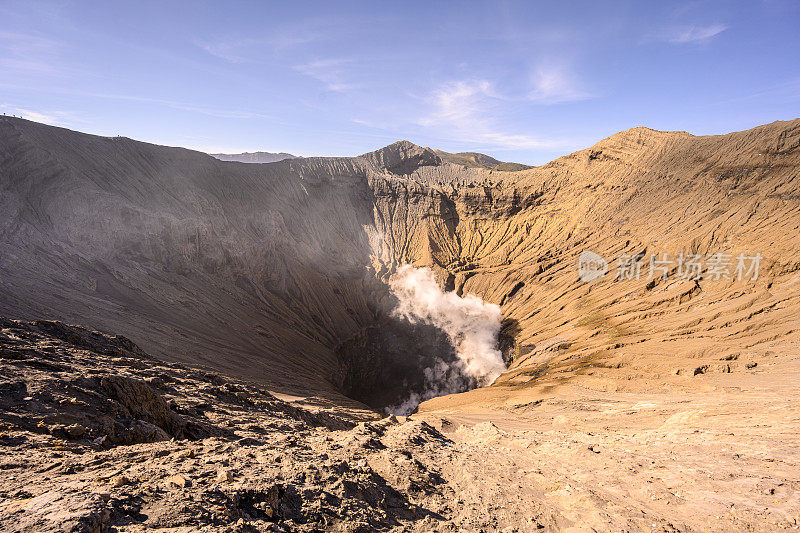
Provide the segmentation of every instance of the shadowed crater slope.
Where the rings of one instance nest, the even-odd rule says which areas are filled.
[[[383,237],[375,180],[386,180],[441,162],[433,152],[403,141],[359,158],[313,158],[261,164],[226,163],[201,153],[116,138],[99,137],[5,117],[0,122],[2,187],[0,313],[21,318],[52,318],[123,333],[160,358],[198,364],[265,383],[280,391],[297,394],[345,395],[378,409],[404,400],[432,359],[451,361],[453,348],[445,335],[432,326],[414,325],[391,315],[395,300],[383,280],[397,261],[378,257],[388,244]]]

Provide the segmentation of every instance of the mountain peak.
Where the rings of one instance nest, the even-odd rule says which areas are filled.
[[[400,140],[376,151],[364,154],[360,157],[381,168],[389,170],[396,173],[407,174],[412,172],[422,166],[435,166],[441,164],[442,160],[434,151],[429,148],[419,146],[406,140]]]

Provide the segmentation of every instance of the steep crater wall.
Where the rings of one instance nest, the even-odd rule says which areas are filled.
[[[340,403],[348,397],[377,409],[401,403],[423,385],[423,372],[436,361],[453,362],[453,345],[443,331],[426,324],[412,324],[391,314],[397,301],[385,282],[402,259],[407,259],[414,243],[402,242],[399,236],[416,234],[420,224],[444,227],[452,237],[453,229],[444,195],[416,193],[411,174],[421,167],[442,164],[434,152],[402,142],[359,158],[309,158],[259,165],[222,162],[198,152],[150,145],[123,138],[102,138],[11,118],[0,121],[0,181],[3,190],[0,253],[0,313],[21,319],[57,319],[124,334],[158,357],[211,367],[216,370],[259,381],[288,394],[327,396]],[[410,201],[426,212],[423,219],[397,219],[397,204]],[[474,385],[467,377],[456,376],[460,391]],[[396,198],[381,193],[391,188]]]

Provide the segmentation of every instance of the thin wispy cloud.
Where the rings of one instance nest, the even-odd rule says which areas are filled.
[[[197,43],[195,44],[211,55],[220,59],[233,63],[243,63],[248,61],[246,53],[247,49],[255,45],[261,44],[258,40],[252,39],[239,39],[235,40]]]
[[[313,61],[305,64],[293,66],[293,70],[315,79],[324,84],[327,90],[335,92],[344,92],[356,88],[356,85],[346,81],[346,68],[349,64],[353,63],[353,59],[341,58],[333,58]]]
[[[433,114],[421,120],[420,125],[433,125],[448,122],[463,124],[473,122],[480,110],[480,102],[488,99],[497,97],[490,82],[486,80],[474,80],[470,81],[457,81],[445,84],[435,89],[431,97],[435,110]]]
[[[727,25],[719,23],[715,23],[706,26],[696,25],[685,26],[673,28],[665,33],[664,40],[672,44],[699,44],[708,42],[715,37],[728,29]]]
[[[311,18],[277,28],[265,29],[257,34],[248,36],[224,36],[198,40],[193,43],[209,54],[213,56],[231,63],[256,63],[261,61],[267,56],[288,52],[300,47],[333,38],[352,25],[352,21],[345,19],[337,20],[329,18]]]
[[[781,83],[770,85],[762,89],[728,99],[715,101],[713,105],[717,106],[743,102],[750,100],[767,98],[771,101],[776,102],[791,102],[800,99],[800,78],[794,78]]]
[[[555,104],[592,98],[592,94],[584,89],[574,74],[564,64],[542,64],[531,74],[531,81],[532,89],[528,95],[528,99],[544,104]]]
[[[421,126],[445,132],[446,136],[458,141],[503,149],[536,149],[557,147],[563,144],[557,141],[538,138],[525,134],[503,131],[486,112],[504,99],[495,91],[493,84],[487,80],[462,80],[444,84],[433,91],[429,99],[432,111],[417,122]]]
[[[66,120],[70,114],[62,111],[51,111],[43,112],[22,108],[7,104],[0,104],[0,110],[5,114],[16,116],[33,121],[58,126],[63,126],[67,124]]]
[[[96,98],[137,102],[168,107],[179,110],[196,113],[219,118],[238,119],[274,119],[271,115],[250,111],[230,109],[212,108],[201,106],[174,100],[144,97],[122,94],[82,93],[85,96]]]
[[[194,44],[212,56],[234,64],[249,63],[255,63],[263,60],[266,54],[268,56],[286,49],[313,42],[318,37],[308,34],[304,35],[290,34],[277,34],[265,39],[255,38],[246,38],[200,42]]]
[[[272,121],[277,119],[272,115],[255,111],[210,107],[174,100],[155,98],[118,93],[100,93],[88,91],[77,91],[53,89],[49,90],[37,89],[37,92],[66,96],[134,102],[172,108],[177,110],[200,114],[212,117],[228,119],[266,119]],[[0,104],[0,110],[32,120],[60,125],[66,124],[61,121],[69,118],[72,114],[63,112],[49,114],[40,114],[47,119],[33,118],[39,113],[5,104]],[[4,87],[19,89],[31,90],[30,87],[0,84],[0,88]]]
[[[7,70],[14,70],[40,74],[53,74],[59,72],[62,68],[55,59],[60,48],[58,42],[42,35],[9,31],[0,31],[0,66]]]

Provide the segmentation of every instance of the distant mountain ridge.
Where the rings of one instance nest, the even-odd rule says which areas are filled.
[[[299,157],[288,153],[280,153],[260,152],[247,152],[236,154],[223,154],[219,153],[210,155],[222,161],[230,161],[248,163],[270,163],[288,159],[294,159]]]
[[[500,161],[483,153],[472,152],[450,153],[438,149],[432,151],[444,161],[470,168],[477,168],[501,171],[518,171],[533,168],[532,166],[518,163]],[[236,154],[215,153],[210,155],[222,161],[230,161],[246,163],[271,163],[287,159],[296,159],[300,157],[287,153],[260,152],[247,152]]]
[[[533,168],[532,166],[518,163],[500,161],[490,156],[481,153],[473,152],[449,153],[437,149],[433,151],[444,161],[473,168],[481,168],[490,170],[507,171],[518,171]]]

